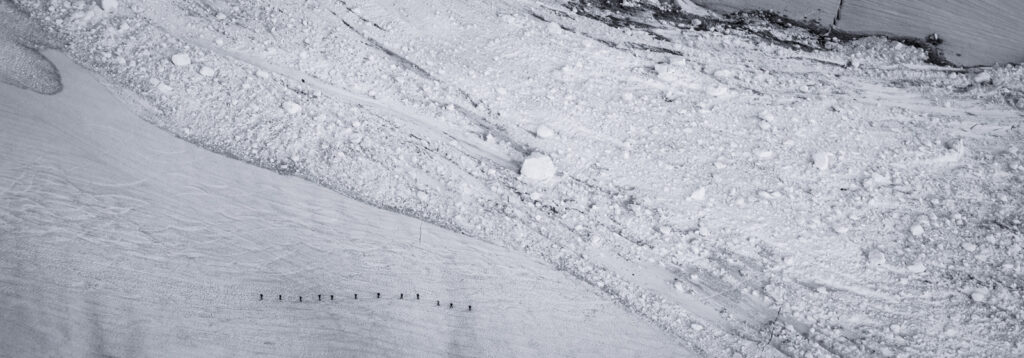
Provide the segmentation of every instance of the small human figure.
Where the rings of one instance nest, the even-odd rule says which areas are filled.
[[[262,301],[263,299],[263,294],[260,294],[259,296],[259,300]]]
[[[282,295],[279,295],[279,301],[283,300],[282,299]]]
[[[417,292],[416,297],[416,299],[419,300],[420,298],[420,296]]]
[[[468,307],[468,311],[472,311],[472,305],[469,305]]]
[[[322,301],[321,295],[319,294],[316,296],[318,297],[318,301]]]
[[[436,306],[440,306],[440,302],[439,299],[436,303]]]
[[[449,306],[450,309],[453,308],[453,303],[450,303]]]
[[[354,294],[354,299],[358,300],[356,299],[358,299],[358,294]]]
[[[379,292],[376,294],[378,299],[380,298],[380,293]]]
[[[404,293],[401,293],[400,295],[400,299],[404,299]]]
[[[302,296],[297,297],[299,298],[299,302],[302,302],[303,298],[302,300]]]
[[[334,294],[330,295],[330,300],[333,301],[334,299],[334,295],[332,295]]]

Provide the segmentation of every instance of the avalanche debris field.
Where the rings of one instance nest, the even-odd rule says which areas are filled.
[[[0,6],[0,356],[473,356],[1011,357],[1024,355],[1024,71],[1020,65],[966,68],[934,65],[927,50],[879,37],[837,39],[758,14],[716,15],[687,2],[605,1],[193,0],[81,1],[9,0]]]

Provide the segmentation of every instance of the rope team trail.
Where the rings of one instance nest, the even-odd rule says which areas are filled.
[[[297,299],[296,301],[288,300],[286,296],[278,294],[277,297],[277,301],[284,302],[284,301],[293,302],[313,302],[308,300],[304,301],[301,295],[296,295]],[[323,298],[323,294],[316,294],[317,302],[324,302]],[[264,301],[264,294],[258,294],[258,301]],[[404,301],[404,292],[398,295],[398,300]],[[335,297],[332,293],[326,301],[335,301]],[[455,306],[454,302],[449,303],[449,308],[454,310]],[[472,311],[472,305],[466,305],[466,311]],[[358,294],[353,294],[353,301],[358,300]],[[416,301],[420,300],[420,295],[418,292],[415,297]],[[382,298],[379,293],[376,299],[380,299]],[[440,306],[440,300],[437,300],[437,306]]]

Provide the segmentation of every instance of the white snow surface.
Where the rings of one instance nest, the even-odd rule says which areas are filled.
[[[591,287],[524,254],[455,233],[405,216],[374,208],[298,178],[282,175],[197,148],[141,120],[127,104],[130,95],[114,96],[89,73],[58,53],[49,53],[63,76],[65,90],[53,97],[0,84],[0,220],[0,357],[110,357],[325,356],[593,356],[676,357],[693,355],[668,334],[630,314]]]
[[[701,356],[1024,356],[1024,264],[1020,260],[1024,237],[1024,131],[1024,70],[1019,66],[965,69],[927,65],[924,51],[880,38],[845,41],[825,38],[819,50],[819,36],[751,17],[741,29],[713,18],[654,17],[637,1],[625,12],[560,1],[255,1],[242,6],[221,1],[139,0],[108,14],[77,2],[14,0],[33,20],[64,42],[60,49],[115,88],[151,123],[189,142],[247,163],[302,178],[374,206],[414,216],[466,235],[472,244],[495,243],[542,261],[601,292],[603,304],[614,302]],[[37,236],[64,241],[113,228],[182,245],[212,245],[214,240],[243,240],[241,227],[191,241],[188,235],[221,225],[276,223],[271,209],[250,215],[204,212],[223,221],[203,221],[167,209],[174,224],[154,231],[101,218],[139,212],[123,202],[113,210],[73,211],[67,216],[83,220],[79,229],[50,231],[7,218],[3,230],[35,227]],[[230,268],[251,250],[281,256],[291,271],[313,274],[321,265],[300,262],[323,246],[348,250],[334,238],[352,231],[315,214],[316,208],[286,216],[288,232],[315,225],[300,236],[322,237],[307,247],[301,240],[282,247],[238,242],[209,265]],[[521,180],[521,165],[531,153],[545,153],[557,166],[558,182],[543,187]],[[180,51],[218,72],[210,78],[166,60]],[[103,252],[131,260],[136,242],[121,239]],[[25,216],[59,204],[38,204],[35,197],[13,211]],[[63,178],[75,172],[70,163],[62,170],[25,178]],[[168,194],[138,204],[144,207],[191,196]],[[558,136],[539,139],[537,122],[558,129]],[[104,203],[125,194],[117,192],[75,203]],[[291,201],[294,194],[270,191],[260,198]],[[37,259],[43,267],[61,246],[54,244]],[[217,251],[187,250],[181,256],[198,259]],[[9,169],[6,181],[15,189],[21,169]],[[303,105],[291,115],[279,107],[288,100]],[[293,289],[297,282],[281,279],[279,289]],[[311,290],[327,281],[306,280]],[[207,280],[228,280],[212,271]],[[407,271],[395,280],[417,279]],[[181,204],[203,207],[205,199]]]

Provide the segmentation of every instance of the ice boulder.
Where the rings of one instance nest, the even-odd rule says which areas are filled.
[[[916,224],[912,226],[911,225],[910,231],[913,237],[921,237],[924,233],[924,228],[920,225]]]
[[[834,154],[827,152],[819,152],[812,155],[812,160],[813,166],[819,170],[824,171],[828,170],[830,165],[831,158]]]
[[[974,82],[978,83],[982,83],[991,82],[992,80],[992,76],[990,73],[986,72],[982,72],[973,77]]]
[[[301,112],[302,108],[300,105],[294,102],[290,101],[285,101],[282,105],[281,107],[289,114],[296,114],[300,112]]]
[[[187,66],[191,64],[191,60],[189,55],[185,53],[179,53],[171,56],[171,62],[176,66]]]
[[[701,187],[697,189],[690,195],[689,200],[696,201],[702,201],[706,199],[706,187]]]
[[[199,73],[203,76],[207,77],[211,77],[215,75],[217,71],[210,67],[204,66],[199,70]]]
[[[116,9],[118,5],[118,1],[116,0],[100,0],[99,3],[100,8],[105,11],[112,11]]]
[[[555,135],[555,131],[551,128],[547,126],[542,124],[536,129],[536,136],[539,138],[544,139],[553,137]]]
[[[554,178],[557,170],[552,160],[549,156],[537,153],[534,153],[525,159],[521,167],[520,173],[523,179],[530,181],[546,181]]]

